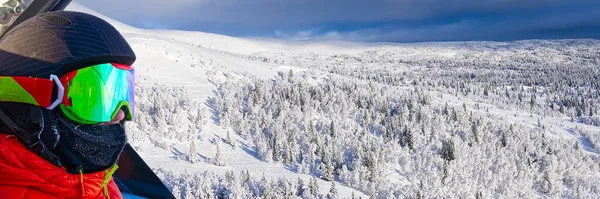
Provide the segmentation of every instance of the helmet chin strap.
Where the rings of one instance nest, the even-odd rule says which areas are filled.
[[[46,123],[42,112],[40,119],[42,120],[40,124],[41,129],[37,132],[32,133],[18,126],[5,112],[0,109],[0,120],[13,132],[6,132],[11,133],[21,140],[25,144],[28,149],[53,164],[62,168],[62,164],[60,158],[50,151],[46,145],[41,137],[41,135],[45,128]],[[35,108],[31,108],[32,113]]]

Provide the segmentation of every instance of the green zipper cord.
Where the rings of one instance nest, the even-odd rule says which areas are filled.
[[[79,166],[78,170],[80,175],[81,192],[81,197],[83,197],[85,193],[84,189],[84,185],[83,180],[84,179],[83,172],[83,168],[82,170]]]
[[[115,172],[118,168],[119,168],[117,164],[114,164],[114,166],[112,168],[105,171],[105,176],[103,181],[102,186],[104,190],[104,195],[109,199],[110,199],[110,196],[108,190],[107,185],[109,182],[110,178]]]

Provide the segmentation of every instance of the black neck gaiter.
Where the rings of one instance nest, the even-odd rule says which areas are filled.
[[[60,114],[56,118],[53,128],[60,136],[58,145],[53,151],[60,157],[64,165],[69,173],[79,173],[81,170],[84,173],[90,173],[105,170],[111,167],[115,164],[127,141],[124,127],[120,124],[106,125],[83,125],[74,122]]]

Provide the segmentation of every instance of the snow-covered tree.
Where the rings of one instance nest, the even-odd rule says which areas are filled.
[[[222,156],[220,148],[220,144],[219,143],[221,142],[217,142],[216,145],[216,153],[213,159],[212,160],[213,164],[217,165],[218,166],[225,166],[225,164],[222,158]]]
[[[296,196],[303,196],[305,191],[305,187],[303,186],[305,186],[303,180],[299,177],[298,176],[296,192]]]
[[[190,142],[189,152],[188,156],[190,157],[188,158],[191,163],[196,163],[198,160],[198,156],[196,150],[195,138],[194,140],[193,138]]]
[[[319,186],[316,178],[313,176],[310,181],[309,186],[309,190],[312,196],[317,197],[318,197],[319,191]]]
[[[327,198],[333,199],[338,198],[338,190],[337,190],[335,181],[331,181],[331,185],[330,190],[327,196],[329,197]]]
[[[352,54],[341,53],[269,52],[244,55],[229,53],[234,58],[306,68],[304,71],[282,72],[271,78],[256,77],[247,73],[220,71],[224,66],[208,72],[217,88],[216,93],[207,100],[215,120],[221,119],[220,127],[230,129],[229,135],[249,144],[261,160],[285,165],[302,173],[340,183],[377,198],[475,198],[533,198],[538,196],[576,198],[598,198],[598,177],[589,174],[600,172],[596,151],[600,150],[600,140],[593,130],[599,126],[600,91],[598,63],[599,42],[594,40],[478,42],[435,44],[382,45]],[[186,113],[203,103],[189,99],[175,100],[188,95],[185,89],[160,85],[141,84],[136,90],[137,100],[135,124],[126,124],[128,134],[137,146],[147,143],[166,150],[174,149],[176,143],[187,143],[191,134],[205,131],[198,113]],[[284,197],[297,190],[284,180],[269,181],[260,186],[259,180],[249,179],[239,189],[218,180],[218,176],[208,175],[174,177],[174,185],[190,181],[195,197],[263,197],[263,189],[269,188],[268,197]],[[302,198],[320,197],[311,190],[317,182],[311,179]],[[187,190],[185,186],[175,186],[182,191]],[[401,183],[391,179],[408,179]]]

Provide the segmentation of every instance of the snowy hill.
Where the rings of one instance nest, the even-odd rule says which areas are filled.
[[[600,41],[596,40],[430,43],[401,44],[330,41],[286,41],[258,38],[237,38],[206,33],[169,30],[147,30],[131,27],[97,13],[74,2],[68,9],[91,13],[104,18],[120,30],[133,47],[138,57],[135,65],[137,73],[137,101],[135,121],[127,125],[130,143],[178,196],[184,198],[203,198],[219,196],[234,198],[270,198],[295,197],[308,198],[334,196],[343,198],[372,196],[377,198],[492,197],[510,198],[561,197],[600,198],[600,83]]]

